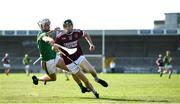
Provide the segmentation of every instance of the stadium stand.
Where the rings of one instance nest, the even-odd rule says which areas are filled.
[[[105,33],[105,58],[114,57],[116,64],[116,72],[135,73],[153,73],[157,71],[156,69],[155,60],[158,54],[162,54],[164,55],[166,50],[170,50],[172,52],[173,60],[173,65],[176,72],[180,74],[180,30],[176,29],[155,29],[151,30],[86,30],[91,36],[93,41],[96,46],[96,51],[92,53],[88,51],[88,45],[84,40],[80,40],[81,45],[83,43],[82,48],[85,54],[102,54],[102,33]],[[38,32],[38,30],[0,30],[0,58],[2,58],[5,52],[8,52],[10,56],[12,67],[12,72],[23,72],[22,58],[27,52],[34,62],[39,56],[38,51],[36,44],[36,35]],[[99,73],[102,69],[101,58],[95,58],[88,57],[89,61],[94,65]],[[36,64],[35,66],[32,66],[33,72],[39,72],[40,64]],[[2,64],[0,64],[0,69],[2,69]],[[1,73],[4,70],[0,70]],[[108,69],[108,64],[106,68]]]

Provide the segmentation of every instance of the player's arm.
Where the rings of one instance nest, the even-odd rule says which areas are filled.
[[[59,52],[59,48],[55,42],[52,47],[52,50],[56,52]]]
[[[156,61],[156,63],[159,67],[159,57]]]
[[[58,46],[52,38],[48,36],[43,36],[42,39],[43,41],[47,42],[52,45],[52,49],[55,51],[59,50],[58,49]]]
[[[54,44],[54,40],[50,37],[48,36],[44,36],[43,35],[42,40],[51,44],[52,46]]]
[[[89,45],[89,49],[90,51],[94,51],[95,50],[95,46],[92,41],[90,36],[85,32],[83,32],[83,36],[88,43]]]
[[[163,57],[163,62],[165,62],[166,56]]]
[[[169,61],[172,62],[172,57],[170,57]]]
[[[25,58],[23,58],[22,63],[25,64]]]

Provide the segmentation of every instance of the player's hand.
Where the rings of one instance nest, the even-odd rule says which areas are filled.
[[[48,42],[52,45],[54,45],[55,41],[53,39]]]
[[[95,49],[95,45],[91,44],[93,45],[90,45],[89,49],[90,51],[94,51]]]
[[[52,50],[56,51],[57,52],[58,52],[58,48],[55,44],[52,46]]]

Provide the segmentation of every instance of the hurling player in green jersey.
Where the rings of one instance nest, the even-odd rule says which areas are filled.
[[[23,60],[24,61],[22,61],[25,66],[25,71],[27,76],[31,75],[30,74],[30,64],[31,60],[28,54],[25,54]]]
[[[163,59],[165,69],[169,74],[169,79],[170,79],[173,72],[172,65],[172,58],[170,54],[170,51],[166,51],[166,54]]]

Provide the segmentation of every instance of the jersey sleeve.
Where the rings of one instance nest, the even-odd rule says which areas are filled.
[[[47,33],[43,32],[45,33],[40,33],[38,37],[38,40],[42,40],[42,37],[47,35]]]
[[[23,64],[25,64],[25,58],[23,58]]]
[[[84,35],[84,31],[80,30],[79,29],[80,37],[83,37]]]
[[[61,36],[57,36],[55,39],[55,43],[58,44],[62,45]]]
[[[84,31],[79,29],[77,29],[74,31],[78,32],[78,38],[80,38],[84,36]]]

